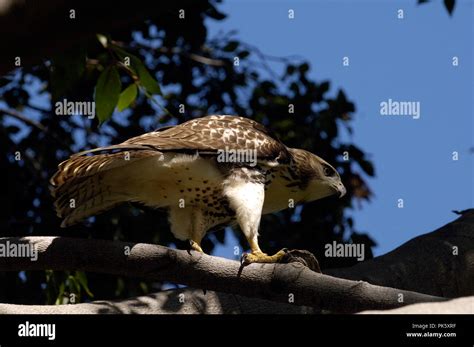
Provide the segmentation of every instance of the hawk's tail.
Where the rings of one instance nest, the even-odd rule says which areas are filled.
[[[139,151],[99,154],[91,156],[73,156],[59,165],[58,170],[51,179],[51,193],[55,200],[54,204],[58,217],[64,218],[61,227],[66,227],[77,223],[86,218],[103,212],[123,202],[130,200],[126,172],[123,167],[136,160],[153,155],[157,155],[156,151],[143,150]]]
[[[117,194],[107,182],[107,175],[101,174],[96,174],[90,177],[74,178],[69,179],[66,183],[52,189],[52,194],[56,199],[54,204],[58,218],[64,218],[60,227],[66,227],[74,224],[90,216],[98,214],[113,207],[122,202],[127,200],[125,194]]]

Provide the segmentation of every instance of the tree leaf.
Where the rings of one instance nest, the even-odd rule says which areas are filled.
[[[290,65],[287,65],[286,69],[286,73],[287,75],[291,75],[295,73],[296,69],[294,65],[288,64]]]
[[[329,81],[325,81],[321,83],[319,87],[321,94],[323,94],[327,92],[329,90],[330,86],[330,82]]]
[[[229,41],[226,45],[225,47],[224,45],[223,51],[227,52],[231,52],[235,51],[238,47],[239,46],[239,42],[237,41]]]
[[[132,84],[127,87],[127,88],[123,90],[119,97],[117,107],[120,112],[129,107],[135,100],[137,96],[137,93],[138,89],[136,85],[137,84]]]
[[[1,88],[7,85],[13,81],[9,78],[4,77],[0,77],[0,88]]]
[[[105,48],[107,48],[108,44],[108,38],[104,35],[102,34],[98,34],[96,35],[98,40],[102,45]]]
[[[88,282],[86,274],[82,271],[76,271],[75,278],[76,276],[76,279],[80,284],[86,293],[89,297],[93,298],[94,296],[90,290],[88,286]]]
[[[250,52],[246,50],[242,50],[244,51],[240,51],[237,55],[240,59],[244,59],[250,55]]]
[[[14,125],[9,125],[11,126],[7,126],[5,129],[8,134],[17,134],[21,129],[18,127]]]
[[[444,4],[446,8],[447,12],[448,10],[449,15],[452,15],[454,8],[455,4],[455,0],[444,0]]]
[[[300,73],[304,74],[305,73],[308,71],[309,71],[309,65],[308,63],[304,63],[300,65],[299,68]]]
[[[115,66],[109,66],[103,71],[99,77],[96,87],[95,92],[95,99],[97,115],[98,119],[101,124],[110,118],[117,104],[119,97],[121,88],[121,84],[120,77],[117,70]]]
[[[140,59],[136,58],[137,59],[132,59],[132,63],[134,66],[138,74],[139,79],[139,83],[147,90],[147,92],[153,95],[154,94],[162,95],[161,89],[157,81],[151,75]]]
[[[206,10],[206,14],[207,16],[216,20],[222,20],[226,18],[228,16],[220,12],[211,4],[209,4],[209,8]]]
[[[152,95],[155,94],[162,95],[161,89],[158,83],[155,79],[149,72],[141,60],[141,59],[134,55],[129,53],[117,46],[112,46],[112,48],[124,62],[128,57],[130,60],[130,64],[129,68],[135,73],[139,80],[139,84],[145,88],[148,93]]]
[[[65,290],[65,286],[64,282],[61,282],[58,293],[55,303],[55,305],[61,305],[62,303]]]
[[[364,159],[359,160],[359,164],[363,171],[368,175],[372,177],[375,175],[375,172],[373,164],[371,162]]]
[[[70,275],[69,275],[67,279],[69,290],[70,288],[70,293],[77,294],[75,295],[80,296],[81,288],[80,284],[79,283],[74,276]]]

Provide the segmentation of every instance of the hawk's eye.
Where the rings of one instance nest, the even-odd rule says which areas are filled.
[[[333,172],[334,171],[330,168],[326,166],[323,169],[324,175],[327,176],[332,176]]]

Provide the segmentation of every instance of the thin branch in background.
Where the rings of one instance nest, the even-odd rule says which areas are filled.
[[[256,54],[260,60],[263,67],[274,79],[279,79],[276,73],[270,66],[267,61],[272,61],[286,64],[290,64],[296,60],[303,60],[303,58],[297,55],[292,55],[281,57],[265,54],[257,47],[251,44],[246,43],[242,42],[241,44],[248,50]]]
[[[289,55],[281,57],[277,56],[275,56],[263,53],[259,48],[251,44],[250,44],[243,42],[242,45],[246,46],[247,49],[255,51],[259,56],[266,60],[275,61],[285,63],[291,63],[292,61],[299,60],[303,62],[304,58],[298,55]]]
[[[0,108],[0,113],[2,113],[17,119],[29,125],[34,127],[43,132],[47,133],[49,132],[47,128],[42,125],[42,124],[31,119],[27,117],[21,113],[15,110],[9,109]]]
[[[190,53],[189,55],[188,53],[189,58],[190,58],[198,62],[206,65],[217,66],[224,66],[225,64],[225,62],[221,60],[213,59],[199,55],[194,53]]]
[[[33,110],[44,113],[48,113],[52,111],[51,110],[42,108],[38,106],[30,104],[29,104],[25,106]]]
[[[168,53],[177,54],[185,57],[205,65],[218,66],[223,66],[226,64],[225,61],[219,59],[215,59],[203,56],[196,53],[186,52],[182,48],[178,47],[160,47],[156,49],[150,46],[143,43],[135,43],[134,46],[135,46],[151,50],[155,50],[161,53]]]
[[[65,145],[63,141],[54,133],[52,132],[46,127],[39,122],[29,118],[23,114],[15,110],[11,109],[0,108],[0,114],[4,114],[14,118],[21,121],[26,124],[34,127],[49,136],[57,142],[63,148],[69,150],[69,147]],[[44,112],[50,112],[49,110]],[[32,108],[29,105],[28,107]]]

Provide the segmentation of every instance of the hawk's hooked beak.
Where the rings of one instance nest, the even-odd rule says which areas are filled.
[[[339,182],[337,186],[337,190],[339,193],[339,198],[342,198],[346,193],[347,192],[345,186],[341,183],[343,182]]]

